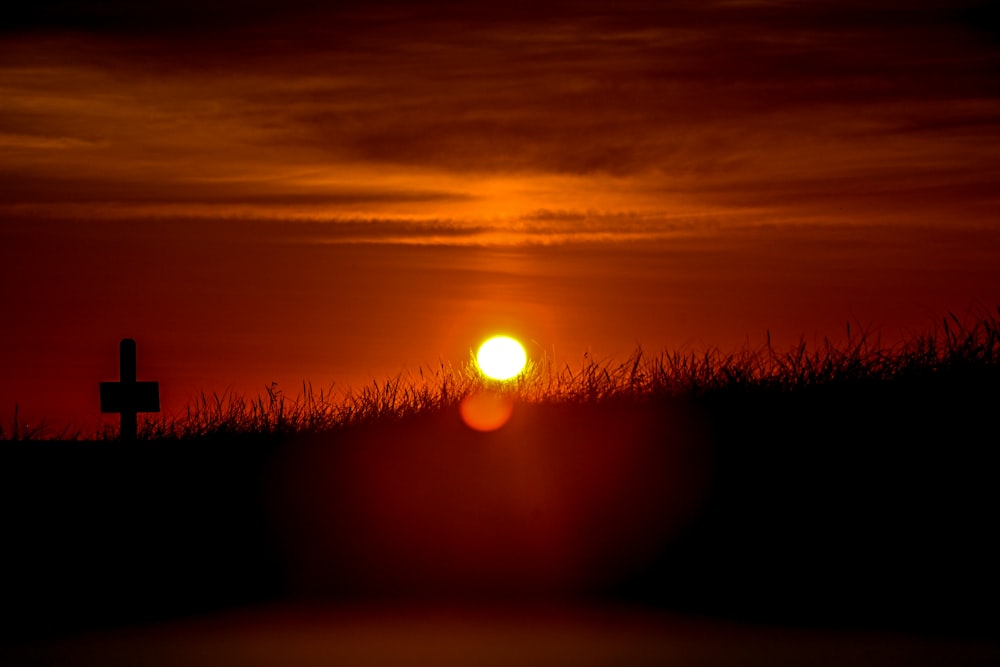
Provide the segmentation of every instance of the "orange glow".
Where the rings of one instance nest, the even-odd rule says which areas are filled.
[[[486,391],[481,391],[470,394],[463,399],[460,405],[460,413],[463,420],[470,428],[483,432],[493,431],[503,426],[510,418],[513,411],[513,402],[510,398],[496,392]]]
[[[390,425],[362,432],[334,447],[317,440],[316,446],[290,449],[281,468],[288,477],[276,485],[286,494],[279,504],[288,514],[280,519],[294,584],[313,591],[328,588],[349,592],[442,597],[481,595],[507,598],[595,590],[626,577],[642,566],[694,516],[704,497],[710,456],[703,426],[686,412],[628,408],[546,407],[525,405],[516,410],[505,427],[483,434],[466,428],[453,414],[442,414],[410,425]]]

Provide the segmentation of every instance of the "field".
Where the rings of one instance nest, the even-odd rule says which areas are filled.
[[[436,617],[412,609],[531,610],[528,619],[554,608],[603,610],[600,625],[625,647],[645,640],[626,637],[641,622],[607,621],[608,609],[741,624],[810,638],[814,652],[836,644],[835,635],[924,638],[901,646],[937,665],[961,649],[996,660],[1000,622],[1000,550],[995,539],[1000,498],[997,417],[1000,412],[1000,322],[990,314],[970,324],[951,317],[935,333],[886,349],[870,334],[851,332],[843,345],[645,356],[640,350],[623,363],[588,362],[580,369],[552,368],[542,359],[517,383],[492,387],[462,368],[376,384],[337,401],[308,389],[295,400],[275,388],[262,398],[205,397],[180,420],[145,422],[137,444],[119,443],[110,431],[97,438],[47,440],[12,423],[0,450],[4,640],[17,645],[246,608],[402,609],[437,633]],[[459,417],[463,398],[484,391],[500,392],[514,404],[509,423],[492,432],[470,430]],[[687,657],[699,655],[681,626],[652,633],[686,643]],[[735,655],[723,651],[705,664],[728,664]],[[487,623],[518,635],[527,627]],[[872,659],[893,644],[876,641]]]

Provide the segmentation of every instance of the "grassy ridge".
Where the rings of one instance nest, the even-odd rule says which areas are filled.
[[[893,385],[939,383],[980,385],[1000,382],[1000,309],[968,324],[953,315],[943,321],[939,330],[894,346],[883,346],[877,337],[848,330],[847,342],[839,345],[827,341],[812,349],[803,341],[790,350],[780,351],[770,345],[729,354],[717,349],[700,352],[668,352],[648,357],[640,348],[622,362],[603,362],[587,359],[580,368],[554,367],[548,359],[535,360],[518,380],[501,387],[519,401],[550,404],[589,404],[612,400],[653,401],[670,398],[718,398],[735,393],[773,396],[799,391],[887,383]],[[421,369],[417,377],[397,376],[339,397],[329,392],[316,393],[306,384],[298,397],[290,398],[275,386],[263,396],[249,401],[238,396],[204,396],[179,419],[146,422],[143,438],[191,439],[225,433],[285,435],[290,432],[322,432],[374,421],[400,418],[452,407],[485,384],[470,362],[460,369],[443,366],[428,374]]]
[[[676,398],[719,400],[732,395],[763,397],[874,386],[995,386],[1000,380],[1000,307],[966,323],[953,314],[943,320],[939,329],[897,345],[884,346],[877,336],[847,328],[847,341],[836,345],[828,340],[811,348],[804,342],[781,352],[770,345],[728,353],[715,348],[700,352],[667,351],[657,356],[647,356],[640,348],[622,362],[600,362],[588,358],[580,368],[556,367],[547,359],[535,360],[518,380],[500,387],[521,402],[553,404],[591,404],[611,400],[653,401]],[[234,394],[204,394],[181,415],[170,419],[147,417],[141,425],[140,440],[186,440],[224,436],[283,436],[294,433],[324,433],[361,424],[391,420],[454,407],[465,396],[486,384],[471,361],[459,369],[443,365],[427,373],[421,368],[416,376],[399,376],[339,395],[304,384],[299,396],[290,396],[275,384],[253,400]],[[0,440],[85,439],[114,440],[118,434],[111,426],[96,434],[74,433],[46,434],[44,427],[27,428],[18,423],[17,413],[6,431],[0,424]]]

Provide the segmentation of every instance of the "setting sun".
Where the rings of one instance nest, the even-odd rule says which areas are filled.
[[[480,347],[477,353],[476,361],[481,372],[488,377],[495,380],[509,380],[522,372],[527,362],[526,352],[521,344],[516,340],[507,336],[496,336],[484,342]]]

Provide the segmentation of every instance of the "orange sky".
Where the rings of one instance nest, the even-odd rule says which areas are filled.
[[[878,330],[888,342],[928,329],[944,314],[1000,304],[1000,34],[989,2],[692,2],[455,3],[347,2],[154,3],[34,3],[0,27],[0,295],[7,321],[0,329],[0,422],[8,424],[18,403],[22,420],[85,425],[98,421],[97,383],[117,376],[117,340],[126,335],[139,340],[139,380],[159,380],[165,410],[176,413],[201,391],[255,394],[274,380],[294,394],[304,379],[319,387],[356,386],[444,361],[460,364],[483,335],[502,328],[529,341],[530,352],[577,364],[586,352],[601,358],[624,357],[640,342],[645,349],[759,346],[769,329],[778,343],[844,335],[846,321]]]

